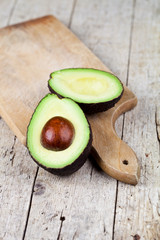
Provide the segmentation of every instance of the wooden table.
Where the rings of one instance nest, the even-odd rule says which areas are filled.
[[[53,14],[67,26],[123,81],[137,96],[139,101],[137,107],[119,118],[116,125],[119,136],[130,145],[137,154],[141,167],[141,177],[137,186],[132,186],[116,181],[95,167],[90,160],[76,173],[69,177],[58,177],[50,174],[39,168],[31,159],[26,148],[19,142],[2,119],[0,119],[0,240],[73,240],[114,240],[160,240],[160,234],[160,0],[135,0],[131,1],[123,0],[60,0],[0,0],[0,27],[46,15]]]

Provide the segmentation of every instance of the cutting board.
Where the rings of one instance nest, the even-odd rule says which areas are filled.
[[[49,91],[47,87],[47,81],[51,72],[59,69],[80,67],[93,68],[110,71],[75,35],[53,16],[48,16],[38,19],[0,29],[0,114],[18,138],[21,143],[25,144],[26,140],[26,136],[27,126],[34,110],[41,98],[45,96]],[[132,149],[117,136],[114,126],[116,120],[122,113],[131,109],[137,104],[137,100],[134,94],[126,87],[124,87],[124,93],[120,101],[111,109],[105,112],[96,114],[88,117],[93,133],[93,146],[91,154],[103,170],[112,177],[118,180],[135,185],[138,181],[140,173],[138,161],[136,156]]]

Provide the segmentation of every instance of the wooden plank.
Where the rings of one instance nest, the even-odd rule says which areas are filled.
[[[1,118],[0,121],[0,159],[1,163],[0,172],[0,211],[1,215],[0,220],[0,239],[21,239],[23,234],[25,219],[26,221],[26,216],[30,199],[30,193],[32,189],[32,185],[35,173],[36,168],[33,163],[28,164],[29,160],[28,153],[24,147],[18,142],[16,138]],[[3,27],[10,23],[10,21],[15,5],[15,1],[6,0],[2,0],[0,4],[0,27]]]
[[[12,14],[14,10],[16,2],[15,0],[1,0],[0,5],[0,27],[2,27],[7,26],[10,22],[10,20],[12,16]]]
[[[160,111],[159,107],[160,91],[160,82],[159,78],[160,74],[160,46],[159,42],[160,30],[160,3],[158,0],[152,1],[139,0],[136,2],[135,15],[133,29],[133,34],[129,74],[129,88],[133,90],[137,95],[139,100],[139,104],[135,110],[126,115],[124,125],[124,140],[131,143],[131,146],[136,150],[137,155],[141,162],[142,175],[139,183],[135,188],[121,183],[119,183],[118,198],[117,203],[114,239],[130,239],[137,234],[142,240],[148,239],[146,240],[160,239],[160,148],[159,131]]]
[[[74,6],[74,0],[67,1],[63,0],[59,1],[51,0],[44,1],[40,0],[30,0],[24,1],[26,0],[22,0],[20,1],[19,1],[14,11],[14,15],[12,19],[12,24],[19,23],[17,22],[22,22],[39,17],[47,15],[53,15],[56,17],[66,25],[68,25],[70,21],[72,10],[72,9]]]
[[[29,207],[32,194],[32,188],[36,174],[37,168],[36,163],[35,165],[29,156],[27,149],[17,140],[13,134],[6,125],[2,119],[0,119],[0,157],[1,161],[0,176],[0,210],[1,214],[0,221],[0,240],[18,240],[23,238],[24,231]],[[18,10],[21,3],[21,1],[19,1],[17,6],[15,5],[15,1],[7,0],[0,0],[0,26],[2,27],[6,25],[7,23],[10,24],[20,21],[23,16],[29,17],[37,17],[42,14],[47,14],[47,9],[42,10],[39,13],[37,6],[42,3],[42,5],[44,1],[34,2],[31,7],[31,1],[29,6],[35,10],[37,9],[36,13],[34,15],[29,15],[27,11],[20,14]],[[65,3],[67,1],[61,1],[62,7],[56,3],[58,1],[52,1],[54,8],[54,10],[52,6],[52,14],[64,13],[63,7],[66,6]],[[68,3],[68,8],[65,12],[65,16],[61,15],[62,19],[66,24],[69,22],[72,6],[72,2]],[[50,7],[51,1],[45,1],[46,6]]]
[[[33,195],[32,206],[28,223],[25,239],[36,239],[38,238],[45,239],[112,239],[112,231],[114,215],[114,211],[116,187],[116,181],[106,175],[96,167],[92,168],[92,164],[89,160],[76,174],[66,178],[60,178],[52,175],[40,169],[36,180],[35,191]],[[127,75],[128,52],[132,9],[132,2],[128,2],[127,7],[124,1],[110,1],[102,1],[100,5],[96,1],[78,1],[73,14],[73,20],[70,28],[92,49],[98,53],[102,60],[112,66],[113,72],[118,73],[124,83]],[[118,127],[120,132],[122,121],[119,121]],[[118,31],[118,40],[114,37]],[[117,52],[115,47],[121,45]],[[97,22],[97,16],[99,12],[100,16]],[[117,66],[113,64],[115,59]],[[114,53],[110,56],[112,49]],[[119,27],[119,22],[123,23]],[[103,48],[100,46],[103,42]],[[125,30],[125,39],[124,37]]]
[[[131,192],[133,189],[134,197],[136,197],[136,193],[138,193],[138,198],[140,203],[140,193],[138,193],[138,191],[141,191],[141,187],[143,191],[141,193],[142,195],[145,195],[144,188],[147,187],[151,184],[151,185],[149,189],[150,190],[150,195],[152,195],[153,194],[153,196],[158,194],[155,194],[155,187],[153,188],[153,190],[151,188],[153,187],[153,185],[156,178],[153,179],[153,178],[151,179],[151,174],[153,173],[151,171],[153,166],[155,172],[156,165],[151,164],[151,161],[153,161],[156,162],[156,160],[155,159],[159,159],[158,152],[157,150],[158,148],[158,142],[156,141],[156,146],[154,149],[152,148],[152,152],[151,156],[150,155],[148,157],[147,156],[143,157],[144,173],[147,174],[148,180],[145,179],[146,175],[144,175],[143,181],[144,186],[143,186],[142,183],[138,189],[136,187],[137,191],[134,191],[135,188],[127,187],[127,188],[122,184],[123,188],[121,187],[121,192],[119,196],[119,198],[122,197],[122,201],[120,202],[122,204],[123,212],[125,211],[126,206],[128,206],[128,202],[130,207],[130,210],[133,206],[135,209],[139,209],[139,207],[137,208],[138,205],[137,203],[135,204],[133,201],[135,201],[135,199],[134,199],[131,201],[131,199],[128,199],[128,201],[125,201],[126,196],[129,198]],[[147,195],[146,201],[148,202],[146,203],[146,207],[144,211],[145,212],[145,216],[144,217],[148,216],[148,219],[150,217],[147,227],[147,220],[145,224],[145,229],[148,229],[149,228],[148,232],[146,232],[146,236],[148,234],[149,238],[151,236],[152,232],[154,233],[154,231],[150,231],[155,228],[157,230],[156,228],[159,227],[157,223],[157,219],[156,220],[153,219],[153,222],[154,224],[152,225],[150,219],[152,218],[151,214],[153,213],[153,217],[155,217],[156,207],[157,205],[154,204],[155,201],[157,203],[157,197],[154,197],[153,199],[151,199],[151,203],[148,204],[149,200]],[[149,134],[149,141],[148,145],[146,145],[148,147],[149,150],[151,146],[151,143],[153,143],[155,141],[155,130],[156,130],[156,125],[153,126],[153,116],[152,113],[149,116],[152,119],[152,123],[150,123],[150,125],[147,126],[148,131],[150,134]],[[119,66],[119,63],[121,61],[121,58],[119,57],[118,60],[117,60],[117,57],[115,61],[114,56],[112,54],[109,56],[110,60],[104,57],[104,61],[107,61],[110,62],[112,69],[116,73],[116,71],[118,68],[116,67]],[[124,222],[125,223],[125,219],[127,219],[127,215],[123,215],[123,221],[121,220],[121,225],[119,224],[118,227],[116,228],[117,233],[116,232],[115,239],[118,239],[119,240],[120,237],[119,238],[118,231],[121,229],[123,230],[120,231],[120,235],[123,240],[123,234],[122,231],[124,232],[126,224],[128,224],[128,223],[124,224],[125,225],[124,228],[122,228]],[[135,142],[138,138],[137,138],[137,131],[135,139],[133,143],[132,146],[134,146],[135,148],[139,147],[139,153],[138,153],[138,156],[141,156],[143,150],[144,153],[146,153],[144,147],[142,148],[142,144],[141,147],[138,146],[139,140],[137,141],[137,146]],[[140,121],[142,120],[142,122],[145,115],[145,111],[143,109],[146,105],[142,104],[142,105],[136,113],[139,114],[141,113]],[[148,85],[150,86],[150,89],[154,88],[154,93],[157,91],[155,89],[158,89],[159,86],[159,84],[157,85],[157,83],[155,84],[154,81],[153,82],[151,82],[147,85],[146,89],[148,87]],[[115,48],[113,47],[113,45],[109,48],[110,45],[108,44],[108,47],[105,52],[102,51],[104,49],[102,47],[101,54],[104,54],[107,52],[107,50],[110,51],[112,53],[112,50],[116,52],[116,45],[115,45]],[[135,229],[139,227],[137,227],[137,224],[135,224],[135,222],[137,223],[137,221],[132,221],[128,228],[130,227],[133,230],[134,227]],[[159,116],[159,111],[157,106],[156,122],[157,122],[157,129],[158,129]],[[97,53],[97,56],[100,53],[100,47],[95,47],[95,51]],[[9,137],[6,137],[5,141],[6,147],[9,141],[9,139],[11,139],[11,135]],[[152,142],[152,139],[151,139],[151,134],[153,133],[150,131],[151,128],[153,128],[154,132],[153,131],[154,141]],[[151,158],[149,159],[149,165],[148,166],[145,166],[145,158],[147,159],[148,162],[148,157]],[[149,214],[147,215],[147,205],[151,208],[151,207],[153,208],[153,211],[149,210]],[[140,76],[139,74],[136,73],[136,77],[142,77],[141,79],[144,79],[144,72],[142,76],[142,72]],[[152,77],[152,81],[154,78],[157,78],[157,73],[155,75],[150,75],[150,82]],[[138,52],[135,58],[133,59],[133,63],[135,59],[137,61],[136,59],[138,59],[139,55],[138,55]],[[146,137],[148,137],[148,135],[147,134],[145,135],[145,143],[143,142],[144,145],[147,141]],[[127,230],[128,231],[128,235],[126,235],[126,238],[128,236],[129,239],[131,238],[129,234],[129,229]],[[131,209],[130,214],[128,214],[133,216],[133,211]],[[150,105],[147,108],[150,111],[150,107],[154,107],[154,106]],[[141,132],[141,129],[143,129],[143,126],[139,127],[138,129],[140,129],[139,131]],[[119,212],[119,220],[121,218],[121,211]],[[88,39],[93,39],[87,36],[86,41],[89,41]],[[124,49],[122,50],[122,54],[124,50],[124,53],[127,52],[126,49]],[[135,75],[134,74],[131,75],[133,76],[132,82],[134,78],[135,79]],[[142,3],[143,4],[141,7],[143,9],[143,5],[148,4],[146,3]],[[114,66],[114,62],[117,61],[117,66],[116,65]],[[130,121],[132,117],[135,117],[132,115],[132,112],[130,117]],[[121,129],[121,127],[120,124],[118,124],[118,128]],[[93,47],[97,44],[90,45],[90,47]],[[142,212],[143,210],[140,211],[140,216],[142,216]],[[148,35],[147,34],[149,42],[151,41]],[[134,236],[135,232],[137,232],[137,231],[134,231],[132,232]],[[136,68],[139,69],[139,71],[142,69],[140,67]],[[14,140],[12,137],[12,144],[14,142]],[[148,14],[153,11],[148,11]],[[141,36],[141,31],[139,32],[139,34]],[[149,98],[152,99],[151,94]],[[148,7],[148,10],[150,10],[151,8]],[[139,222],[143,219],[140,218]],[[86,33],[87,33],[87,31],[90,31],[86,29]],[[83,40],[83,37],[85,35],[81,36]],[[139,54],[141,53],[142,54],[142,52],[139,51]],[[144,62],[144,64],[146,66],[146,62]],[[132,127],[130,123],[130,129]],[[75,236],[75,238],[78,238],[78,236]],[[136,43],[136,38],[134,39]],[[134,85],[132,89],[134,90]],[[144,95],[142,100],[144,100]],[[155,116],[155,111],[153,111]],[[156,151],[156,153],[154,153],[154,150]],[[52,196],[52,194],[47,196]],[[63,199],[63,194],[61,195]],[[76,205],[74,209],[76,210]],[[140,222],[139,225],[142,226]],[[128,128],[125,130],[128,131]],[[100,209],[97,206],[98,210]],[[149,33],[149,29],[147,29]],[[110,40],[112,42],[112,38]],[[121,56],[121,54],[117,56]],[[145,57],[148,58],[147,55]],[[141,59],[141,61],[145,59]],[[142,123],[146,123],[146,121]],[[3,132],[1,136],[4,134]],[[129,142],[130,142],[130,138],[129,138]],[[4,155],[5,155],[5,151],[4,151]],[[76,226],[78,226],[78,222]],[[135,47],[136,50],[137,46]],[[109,65],[108,63],[105,64]],[[76,31],[76,28],[75,28],[75,31]],[[153,32],[153,29],[152,29],[152,32]],[[136,37],[137,37],[137,34],[136,34]],[[93,40],[90,40],[92,42]],[[145,41],[143,41],[143,44]],[[157,65],[157,62],[155,63]],[[114,67],[112,67],[112,64]],[[114,67],[115,67],[115,70],[114,70]],[[139,93],[139,96],[140,96],[140,93]],[[144,130],[145,130],[145,127],[144,127]],[[153,157],[152,157],[152,154],[153,154]],[[52,191],[52,188],[50,189]],[[111,191],[113,191],[112,188]],[[147,194],[148,194],[148,191],[147,191]],[[124,192],[127,192],[124,194]],[[78,193],[77,193],[77,196],[78,196]],[[38,201],[37,201],[37,204],[38,204]],[[124,201],[124,204],[123,204],[123,201]],[[142,209],[143,209],[143,206],[142,206]],[[136,214],[138,213],[138,210]],[[67,231],[67,228],[66,228],[66,231]],[[142,116],[143,113],[144,115]],[[158,9],[158,7],[156,9]],[[50,180],[52,180],[52,178]],[[144,201],[142,201],[144,203]],[[132,202],[132,204],[130,202]],[[53,227],[53,225],[51,227]],[[80,229],[82,229],[82,227]]]
[[[2,119],[0,122],[0,134],[1,138],[0,145],[0,158],[1,162],[0,175],[0,210],[1,214],[0,221],[0,239],[21,239],[22,237],[26,219],[30,198],[30,194],[32,190],[32,186],[34,177],[36,171],[36,167],[34,163],[30,161],[30,158],[26,148],[21,145],[16,139],[3,121]]]

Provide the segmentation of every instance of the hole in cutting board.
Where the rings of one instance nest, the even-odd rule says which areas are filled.
[[[128,163],[128,160],[123,160],[123,164],[126,165],[128,165],[129,161]]]

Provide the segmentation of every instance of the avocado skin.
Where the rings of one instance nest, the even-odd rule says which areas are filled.
[[[121,98],[123,94],[124,90],[124,87],[123,90],[120,96],[110,101],[105,102],[93,103],[92,104],[82,103],[76,102],[82,109],[86,114],[93,114],[106,111],[107,110],[113,107],[114,107],[114,106]],[[48,87],[50,91],[50,92],[55,94],[60,98],[65,98],[59,94],[50,87],[49,83],[48,82]]]
[[[88,143],[84,150],[80,155],[72,164],[68,165],[63,168],[48,168],[45,166],[41,164],[34,158],[32,156],[29,150],[29,153],[31,157],[37,165],[41,167],[47,171],[55,175],[64,176],[70,175],[72,174],[81,168],[86,161],[89,154],[91,150],[92,146],[92,140],[93,140],[91,127],[89,122],[88,119],[87,119],[90,131],[90,135]],[[27,144],[27,140],[26,143],[27,147],[28,146]]]
[[[97,103],[93,104],[89,104],[79,103],[79,105],[83,110],[86,114],[93,114],[106,111],[111,108],[115,106],[115,105],[121,98],[123,94],[123,91],[119,97],[107,102]]]

